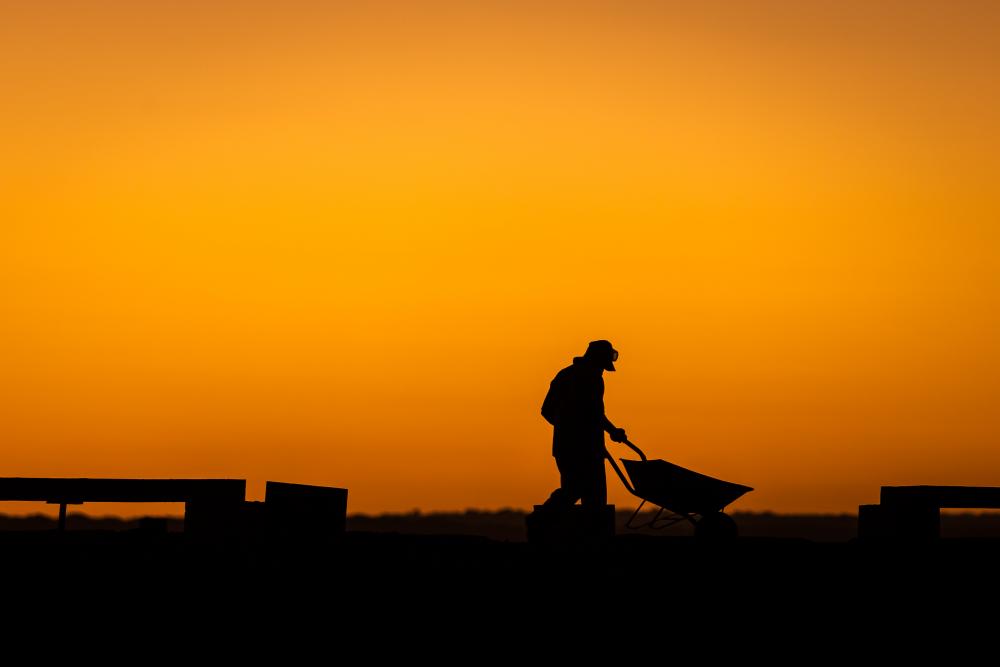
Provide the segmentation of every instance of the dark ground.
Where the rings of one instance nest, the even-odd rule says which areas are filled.
[[[476,662],[511,649],[521,656],[554,649],[564,663],[573,651],[626,650],[634,662],[641,655],[692,649],[718,657],[729,651],[802,662],[871,644],[894,655],[951,640],[952,659],[963,648],[995,636],[1000,586],[1000,538],[964,537],[919,544],[867,544],[853,540],[854,517],[782,517],[771,515],[736,515],[743,535],[731,543],[702,543],[680,533],[624,534],[601,546],[543,550],[513,538],[523,539],[523,514],[512,512],[351,518],[344,537],[325,541],[239,537],[212,544],[194,542],[185,534],[132,523],[89,524],[77,516],[62,536],[40,520],[0,520],[0,572],[4,573],[3,606],[23,621],[106,634],[128,628],[125,636],[170,646],[180,637],[243,653],[279,641],[283,648],[320,645],[336,654],[342,646],[361,646],[366,657],[400,654],[456,658]],[[966,517],[957,524],[982,532],[997,527],[996,516]],[[456,646],[474,641],[477,653],[465,655]],[[467,534],[473,528],[491,536]]]
[[[494,540],[518,542],[525,540],[525,512],[518,510],[482,511],[470,510],[465,512],[412,513],[372,515],[355,514],[348,517],[347,530],[355,532],[395,533],[406,535],[462,535],[486,537]],[[830,515],[789,515],[770,513],[736,513],[732,515],[738,524],[741,537],[757,537],[803,539],[821,542],[848,542],[857,535],[857,516],[852,514]],[[947,538],[1000,538],[1000,514],[953,513],[942,516],[942,535]],[[69,513],[67,525],[70,530],[96,530],[113,531],[134,530],[140,527],[140,519],[125,520],[115,517],[90,517],[86,515]],[[23,531],[52,530],[56,526],[54,519],[39,515],[14,517],[0,514],[0,531]],[[690,524],[683,522],[662,530],[628,530],[625,525],[632,512],[623,510],[617,513],[618,533],[678,537],[692,535]],[[183,531],[183,521],[179,518],[165,518],[169,532]],[[635,523],[642,524],[653,515],[643,512]]]

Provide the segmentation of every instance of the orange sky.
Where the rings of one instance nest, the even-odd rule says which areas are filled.
[[[756,488],[734,510],[852,511],[886,484],[1000,484],[1000,308],[1000,133],[1000,11],[990,2],[487,2],[125,2],[0,2],[0,369],[1,476],[223,476],[247,478],[255,500],[268,479],[349,487],[352,512],[527,507],[544,499],[557,482],[549,428],[538,412],[550,378],[596,338],[609,338],[621,352],[618,373],[606,375],[608,415],[653,456]],[[611,478],[612,502],[635,503]]]

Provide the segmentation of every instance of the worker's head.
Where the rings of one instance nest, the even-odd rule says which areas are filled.
[[[618,359],[618,351],[614,349],[609,341],[605,340],[590,341],[584,356],[584,358],[605,370],[612,371],[616,370],[613,362]]]

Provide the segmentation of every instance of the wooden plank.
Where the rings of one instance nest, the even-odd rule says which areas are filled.
[[[220,502],[240,502],[244,500],[246,491],[246,481],[237,479],[119,479],[97,478],[0,478],[0,501],[41,501],[61,503],[102,502],[184,502],[197,501]]]
[[[943,508],[985,509],[1000,508],[1000,487],[931,486],[906,486],[896,487],[882,486],[881,491],[881,504],[886,505],[920,504]]]

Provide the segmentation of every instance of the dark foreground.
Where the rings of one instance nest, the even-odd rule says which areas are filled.
[[[219,626],[263,623],[271,627],[322,622],[330,631],[347,632],[349,628],[453,627],[514,621],[525,633],[570,620],[579,628],[612,621],[620,629],[652,623],[672,636],[680,629],[766,624],[846,624],[857,634],[906,619],[919,623],[994,620],[1000,600],[1000,540],[965,539],[916,544],[821,543],[802,539],[742,538],[726,543],[701,543],[692,538],[622,535],[601,546],[542,550],[528,544],[468,536],[426,536],[350,531],[340,539],[325,541],[232,540],[214,544],[197,543],[178,533],[145,534],[141,531],[0,532],[0,567],[5,575],[5,606],[25,613],[64,614],[78,622],[95,617],[165,618],[177,623]]]

